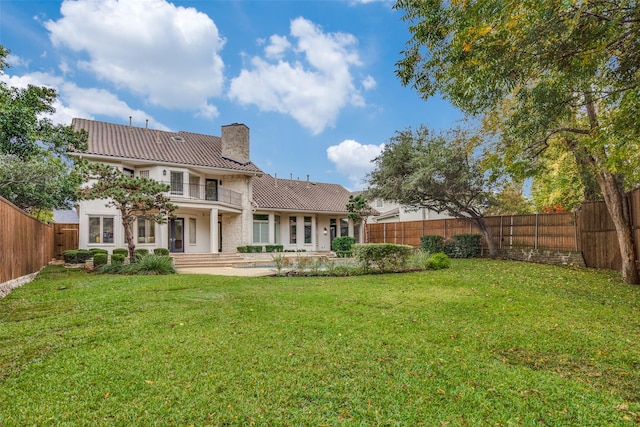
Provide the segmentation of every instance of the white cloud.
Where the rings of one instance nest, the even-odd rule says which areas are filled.
[[[8,54],[5,59],[8,64],[13,67],[20,66],[25,66],[25,67],[29,65],[29,61],[18,56],[13,54]]]
[[[289,115],[314,134],[319,134],[328,126],[333,125],[340,110],[348,105],[360,106],[364,105],[364,101],[354,85],[351,68],[361,65],[356,48],[357,40],[353,35],[344,33],[323,33],[322,28],[303,18],[297,18],[290,23],[290,34],[294,44],[282,36],[272,36],[265,48],[264,58],[256,56],[251,59],[251,69],[245,69],[231,81],[229,96],[243,105],[254,104],[261,110],[278,112]]]
[[[2,76],[2,80],[12,87],[25,88],[30,85],[50,87],[56,89],[58,96],[53,105],[55,111],[49,118],[55,123],[67,125],[71,124],[72,119],[77,117],[93,119],[95,115],[102,115],[115,118],[117,122],[127,120],[130,115],[139,125],[149,119],[151,128],[163,130],[169,130],[167,126],[157,122],[148,114],[138,109],[133,109],[115,95],[103,89],[90,88],[90,89],[81,88],[73,83],[66,81],[61,77],[46,73],[37,72],[20,76]]]
[[[265,54],[267,58],[277,59],[281,58],[284,52],[291,48],[291,44],[286,37],[275,35],[270,36],[270,43],[265,49]]]
[[[207,105],[207,99],[222,94],[224,63],[219,55],[225,41],[219,34],[215,23],[206,15],[192,8],[178,7],[163,0],[85,0],[73,1],[65,0],[61,7],[62,18],[56,21],[47,21],[45,25],[55,46],[65,46],[77,52],[86,53],[87,58],[77,65],[94,73],[101,79],[145,96],[149,103],[167,108],[200,108]],[[209,106],[204,111],[211,111]]]
[[[369,90],[374,88],[378,85],[376,81],[372,76],[368,75],[362,81],[362,85],[365,90]]]
[[[337,171],[342,174],[347,176],[352,184],[352,189],[362,189],[366,174],[373,170],[374,165],[372,161],[379,156],[384,148],[385,144],[376,145],[370,144],[365,145],[353,140],[343,140],[340,144],[333,146],[327,147],[327,157],[335,166]]]

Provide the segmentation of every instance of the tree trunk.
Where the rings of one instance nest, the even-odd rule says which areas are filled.
[[[125,233],[125,237],[129,253],[129,263],[136,263],[135,248],[135,242],[133,234],[132,226],[132,222],[127,221],[125,216],[123,216],[122,222]]]
[[[622,261],[622,266],[621,273],[626,282],[630,284],[640,284],[640,276],[636,263],[637,256],[633,240],[630,213],[628,207],[628,203],[627,196],[621,184],[611,172],[607,171],[601,171],[596,177],[600,186],[607,208],[615,227]]]
[[[490,228],[487,224],[484,217],[476,217],[476,223],[480,229],[481,233],[485,239],[489,252],[489,256],[492,258],[496,258],[498,255],[498,249],[493,239],[493,234]]]

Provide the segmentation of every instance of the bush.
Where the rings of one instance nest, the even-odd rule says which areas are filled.
[[[93,260],[94,268],[98,268],[106,264],[107,264],[108,257],[108,253],[98,252],[96,252],[93,257]]]
[[[126,255],[125,255],[121,253],[113,253],[111,257],[111,263],[114,264],[114,263],[119,264],[124,264],[125,258],[126,260]]]
[[[351,248],[354,243],[355,245],[355,238],[347,236],[343,236],[334,238],[331,244],[331,249],[335,252],[338,257],[344,257],[351,256]]]
[[[421,248],[424,252],[431,253],[436,253],[444,251],[444,240],[442,236],[436,235],[426,235],[421,237]]]
[[[432,255],[427,261],[427,265],[428,269],[435,270],[445,269],[450,267],[450,258],[444,253],[440,252]]]
[[[152,254],[143,256],[135,263],[125,266],[119,273],[124,274],[159,275],[173,274],[176,272],[173,263],[173,258],[169,256],[165,256]]]
[[[169,256],[170,254],[170,253],[169,249],[165,248],[155,248],[153,251],[155,255],[165,256]]]
[[[269,253],[274,252],[283,252],[283,245],[266,245],[265,247],[265,251]]]
[[[117,249],[113,249],[112,253],[113,255],[120,254],[124,255],[126,258],[129,254],[129,253],[128,249],[124,248],[115,248]]]
[[[149,255],[149,249],[145,248],[138,248],[134,250],[135,256],[135,261],[138,262],[144,257],[148,255]]]
[[[421,249],[417,250],[409,257],[408,264],[410,268],[415,269],[424,270],[429,269],[429,261],[431,258],[431,254]]]
[[[481,252],[481,244],[480,246],[481,236],[478,234],[462,234],[460,235],[454,235],[448,243],[446,247],[448,255],[457,258],[465,258],[478,257]]]
[[[241,253],[247,253],[247,246],[238,246],[237,249],[238,252]]]
[[[77,255],[76,255],[78,264],[79,263],[85,263],[85,262],[93,257],[93,253],[88,250],[84,249],[80,249],[78,250],[77,251]]]
[[[78,262],[77,259],[77,255],[78,251],[76,250],[67,250],[62,253],[64,260],[65,263],[74,264]]]
[[[89,250],[95,257],[95,254],[101,253],[108,254],[108,250],[100,248],[90,248]]]
[[[255,246],[247,245],[247,252],[250,253],[262,253],[263,251],[263,246]]]
[[[405,268],[408,260],[413,251],[413,247],[407,245],[403,245],[384,243],[354,244],[352,247],[355,258],[362,266],[366,270],[373,266],[377,267],[381,271],[391,270],[396,271]]]

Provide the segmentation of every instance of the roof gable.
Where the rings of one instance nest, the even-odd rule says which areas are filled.
[[[244,164],[222,157],[222,142],[220,137],[189,132],[181,131],[177,133],[75,118],[72,123],[75,130],[84,130],[88,132],[88,148],[84,153],[123,159],[153,161],[190,166],[208,167],[248,172],[262,172],[252,161]]]

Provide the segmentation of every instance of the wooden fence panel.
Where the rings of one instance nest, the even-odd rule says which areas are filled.
[[[30,216],[0,196],[0,284],[38,271],[49,263],[54,257],[54,231],[52,226],[41,222]]]
[[[54,243],[55,249],[55,257],[60,260],[64,258],[62,255],[64,251],[78,248],[79,244],[79,224],[67,223],[54,223],[54,235],[55,239]]]

